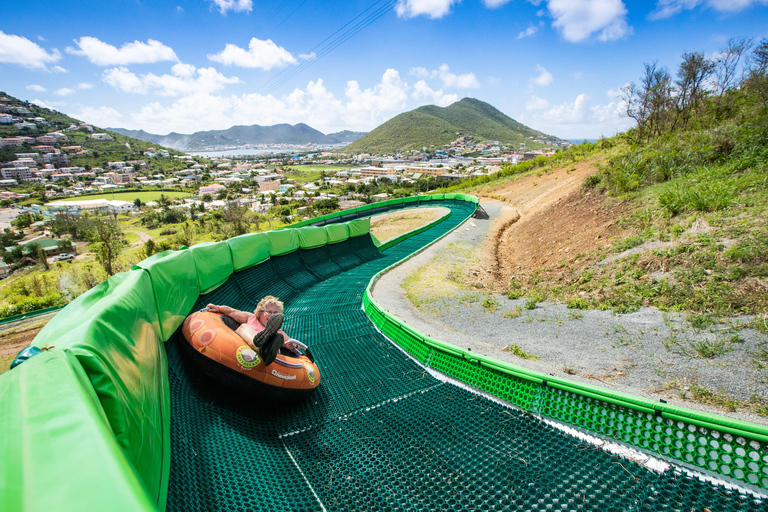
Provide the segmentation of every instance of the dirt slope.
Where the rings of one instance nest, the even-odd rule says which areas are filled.
[[[621,233],[615,222],[625,211],[625,205],[615,202],[606,207],[604,197],[581,191],[584,179],[598,171],[599,159],[590,159],[552,170],[549,174],[532,175],[488,189],[474,190],[469,193],[483,197],[483,201],[494,201],[502,204],[502,214],[494,224],[479,266],[492,271],[478,273],[485,286],[497,290],[505,289],[511,277],[522,280],[538,269],[555,269],[572,261],[579,253],[586,253],[608,244],[609,240]]]

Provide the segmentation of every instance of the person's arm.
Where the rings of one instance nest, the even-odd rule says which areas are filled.
[[[220,313],[230,317],[236,321],[242,324],[247,323],[250,318],[254,316],[253,313],[241,311],[230,307],[225,305],[208,304],[207,306],[210,311]]]

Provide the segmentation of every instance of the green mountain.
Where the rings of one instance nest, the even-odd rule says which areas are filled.
[[[503,145],[518,147],[521,142],[526,142],[526,148],[532,148],[545,145],[531,142],[528,137],[555,139],[522,124],[507,116],[489,104],[472,98],[465,98],[447,107],[440,107],[433,105],[423,106],[395,117],[341,150],[347,153],[365,153],[378,154],[417,149],[434,145],[437,149],[455,140],[459,135],[471,137],[475,142],[498,141]]]
[[[153,143],[165,145],[183,151],[197,151],[214,148],[240,146],[290,144],[302,145],[311,143],[320,144],[335,144],[352,142],[365,134],[361,132],[345,131],[327,135],[303,123],[294,125],[282,124],[270,126],[251,125],[247,126],[238,125],[224,130],[201,131],[190,134],[181,134],[174,132],[164,135],[159,135],[148,133],[142,130],[130,130],[119,128],[111,128],[112,131]]]

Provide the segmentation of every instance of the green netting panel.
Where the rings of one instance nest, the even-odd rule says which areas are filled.
[[[347,240],[349,237],[349,227],[345,222],[340,224],[330,224],[324,227],[325,230],[326,228],[328,244],[333,244]]]
[[[291,229],[283,229],[285,230],[269,231],[267,232],[270,242],[270,256],[277,256],[295,251],[299,248],[299,240],[297,230]]]
[[[214,242],[204,242],[194,245],[189,249],[192,253],[194,258],[198,276],[199,288],[202,293],[206,293],[224,283],[234,270],[231,251],[228,244],[224,242],[212,243]]]
[[[327,248],[324,246],[309,250],[303,250],[299,252],[304,266],[320,277],[324,279],[328,278],[341,272],[341,267],[332,260]]]
[[[327,254],[337,256],[344,263],[356,257],[357,265],[329,276],[286,301],[285,332],[309,344],[324,377],[318,390],[304,402],[270,407],[251,397],[246,397],[197,375],[179,359],[175,343],[166,344],[170,366],[175,441],[168,510],[473,510],[646,510],[658,503],[686,511],[702,504],[698,497],[707,496],[709,510],[747,510],[764,504],[712,484],[682,481],[674,473],[657,474],[555,430],[524,411],[515,410],[437,380],[390,342],[368,321],[369,316],[415,350],[418,358],[501,396],[525,397],[533,411],[549,400],[540,382],[510,375],[502,369],[435,342],[426,343],[418,332],[392,322],[365,297],[366,312],[360,310],[362,295],[372,275],[451,231],[471,210],[452,205],[452,217],[370,259],[366,248],[352,243],[371,243],[370,237],[359,237],[316,249],[298,251],[301,266]],[[254,291],[271,282],[274,261],[269,261],[233,275],[228,283],[212,293],[223,296],[225,288],[236,288],[231,300],[247,301],[239,277],[248,275]],[[658,495],[659,488],[670,494],[676,481],[687,491],[676,496]]]
[[[287,301],[298,295],[298,290],[287,283],[277,274],[271,260],[268,260],[260,264],[249,268],[240,272],[236,272],[231,278],[243,296],[254,302],[250,309],[264,296],[271,295],[279,298],[283,301]]]
[[[366,312],[385,334],[426,365],[526,409],[657,454],[662,457],[673,459],[763,488],[768,488],[768,444],[746,436],[729,433],[725,423],[719,428],[703,428],[688,421],[667,417],[672,414],[661,410],[662,405],[658,404],[657,409],[645,411],[618,405],[577,392],[567,391],[548,385],[544,374],[544,382],[529,378],[511,376],[508,371],[500,371],[468,353],[455,354],[430,347],[421,334],[393,320],[374,305],[366,301]]]
[[[116,274],[82,300],[75,300],[55,316],[38,335],[32,343],[38,347],[51,346],[58,350],[68,350],[75,356],[89,378],[112,432],[126,459],[135,469],[150,496],[159,503],[164,502],[169,460],[168,431],[168,400],[167,365],[162,347],[157,310],[149,275],[143,269]]]
[[[303,227],[297,230],[300,249],[312,249],[327,244],[327,232],[323,227],[315,226],[306,226],[308,227]]]
[[[0,424],[3,440],[0,444],[0,502],[4,511],[89,511],[104,510],[123,512],[152,511],[164,508],[165,496],[158,500],[158,489],[154,488],[151,498],[114,437],[87,375],[73,353],[67,350],[51,350],[34,357],[12,370],[0,375],[0,394],[2,401]],[[155,448],[163,451],[162,443]]]
[[[369,216],[365,218],[359,219],[348,222],[349,228],[349,236],[352,238],[367,235],[370,231],[371,220]]]
[[[179,251],[165,251],[154,255],[137,264],[134,268],[140,268],[145,270],[149,273],[160,320],[161,339],[168,340],[176,329],[180,326],[199,294],[199,285],[194,258],[189,249]]]
[[[304,267],[302,261],[299,251],[295,251],[284,255],[271,258],[270,263],[274,267],[276,275],[282,280],[292,287],[298,290],[304,290],[308,288],[319,281],[319,277]]]
[[[250,233],[229,239],[225,242],[229,245],[232,254],[233,270],[239,271],[264,261],[270,257],[270,242],[267,233]]]

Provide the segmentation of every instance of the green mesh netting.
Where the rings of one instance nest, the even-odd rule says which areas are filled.
[[[322,386],[304,402],[282,406],[268,405],[220,386],[185,363],[177,347],[178,338],[167,343],[172,413],[172,461],[167,509],[171,511],[264,510],[322,511],[360,510],[381,511],[418,510],[694,510],[764,510],[766,505],[756,498],[673,471],[657,473],[570,436],[528,414],[435,379],[378,331],[361,309],[365,287],[373,275],[455,228],[469,216],[476,205],[445,199],[436,203],[454,211],[445,221],[380,253],[368,234],[310,250],[301,249],[233,274],[224,285],[196,301],[195,309],[211,301],[250,311],[265,294],[278,295],[286,304],[284,330],[310,346],[322,373]],[[468,378],[529,409],[543,408],[541,386],[477,374]],[[427,353],[414,342],[414,356],[450,373],[469,372],[457,361]],[[547,405],[556,417],[578,400],[565,396],[560,407]],[[622,429],[627,420],[616,417],[609,423]],[[587,409],[573,413],[590,418],[591,402]],[[395,341],[404,345],[409,337],[404,335]]]

